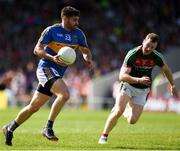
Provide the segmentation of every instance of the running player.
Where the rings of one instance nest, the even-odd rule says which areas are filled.
[[[79,22],[80,11],[72,7],[68,6],[61,9],[61,15],[62,23],[47,27],[43,32],[37,43],[34,50],[34,54],[41,58],[38,65],[37,72],[37,76],[39,83],[37,90],[35,92],[29,105],[22,109],[14,120],[9,124],[3,127],[3,131],[5,136],[5,144],[11,146],[12,144],[13,133],[17,127],[18,127],[29,118],[30,118],[32,114],[38,111],[42,105],[43,105],[49,100],[52,95],[56,95],[57,97],[52,105],[48,119],[47,124],[43,130],[42,135],[48,139],[54,141],[58,141],[58,137],[55,136],[53,129],[53,125],[56,118],[65,103],[69,98],[69,92],[67,87],[65,83],[62,78],[68,66],[60,61],[58,58],[57,53],[60,48],[64,46],[70,46],[76,50],[80,49],[90,71],[93,67],[93,63],[91,53],[88,47],[84,33],[78,28]]]
[[[148,95],[150,90],[151,82],[151,72],[155,65],[159,66],[162,70],[167,78],[170,84],[171,92],[174,96],[178,97],[178,93],[176,88],[174,82],[172,74],[165,61],[163,57],[160,53],[155,50],[158,44],[159,38],[158,34],[153,33],[149,33],[143,41],[142,45],[130,50],[126,56],[119,75],[119,79],[121,82],[120,90],[116,98],[116,102],[107,120],[103,131],[98,143],[101,144],[106,144],[107,142],[108,136],[111,131],[114,127],[116,125],[117,121],[122,114],[126,117],[129,124],[135,124],[138,120],[143,110],[143,108],[146,103]]]

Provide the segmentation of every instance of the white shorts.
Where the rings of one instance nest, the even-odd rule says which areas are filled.
[[[46,83],[46,82],[55,77],[59,77],[62,78],[62,76],[60,76],[60,74],[53,68],[43,67],[45,68],[38,68],[36,72],[36,74],[40,85],[41,84],[44,88],[44,86]]]
[[[121,87],[121,91],[122,89],[126,95],[130,97],[132,102],[139,105],[144,106],[146,104],[148,95],[150,91],[150,88],[140,89],[141,88],[136,88],[125,82],[123,82]]]

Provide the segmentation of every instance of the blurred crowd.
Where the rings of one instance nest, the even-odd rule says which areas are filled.
[[[77,62],[72,66],[70,68],[65,76],[65,80],[70,87],[71,94],[75,97],[79,98],[83,101],[87,97],[88,93],[86,88],[91,77],[96,78],[120,68],[125,55],[127,51],[135,46],[140,45],[146,34],[150,32],[155,32],[160,35],[160,44],[158,47],[161,52],[169,51],[176,46],[180,46],[180,0],[150,0],[146,1],[140,0],[136,1],[124,0],[85,0],[53,0],[55,1],[47,0],[30,1],[22,0],[0,0],[0,34],[0,88],[9,90],[7,94],[13,97],[11,103],[14,104],[18,103],[22,104],[26,104],[30,99],[32,92],[37,87],[36,69],[38,58],[33,55],[33,49],[40,35],[44,28],[55,23],[60,22],[60,11],[62,7],[70,5],[75,7],[81,11],[80,26],[85,33],[95,62],[95,69],[93,73],[89,73],[86,68],[86,65],[82,58],[82,56],[79,52]],[[12,102],[17,99],[16,103]],[[4,81],[5,78],[9,79]]]

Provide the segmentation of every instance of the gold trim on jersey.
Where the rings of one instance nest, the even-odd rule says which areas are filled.
[[[72,48],[76,51],[78,49],[79,45],[77,44],[72,45],[74,44],[68,44],[56,42],[52,41],[54,42],[50,42],[47,46],[48,47],[57,53],[58,53],[59,49],[60,49],[65,46],[68,46]]]
[[[89,48],[84,47],[80,46],[79,47],[80,51],[85,54],[87,54],[89,52]]]

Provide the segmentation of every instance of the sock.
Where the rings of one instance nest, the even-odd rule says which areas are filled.
[[[8,130],[12,132],[18,127],[19,127],[19,125],[16,121],[12,121],[12,123],[8,126]]]
[[[50,129],[54,128],[53,127],[54,121],[48,120],[47,124],[47,128]]]
[[[108,134],[106,133],[102,133],[102,136],[107,137],[108,137]]]

